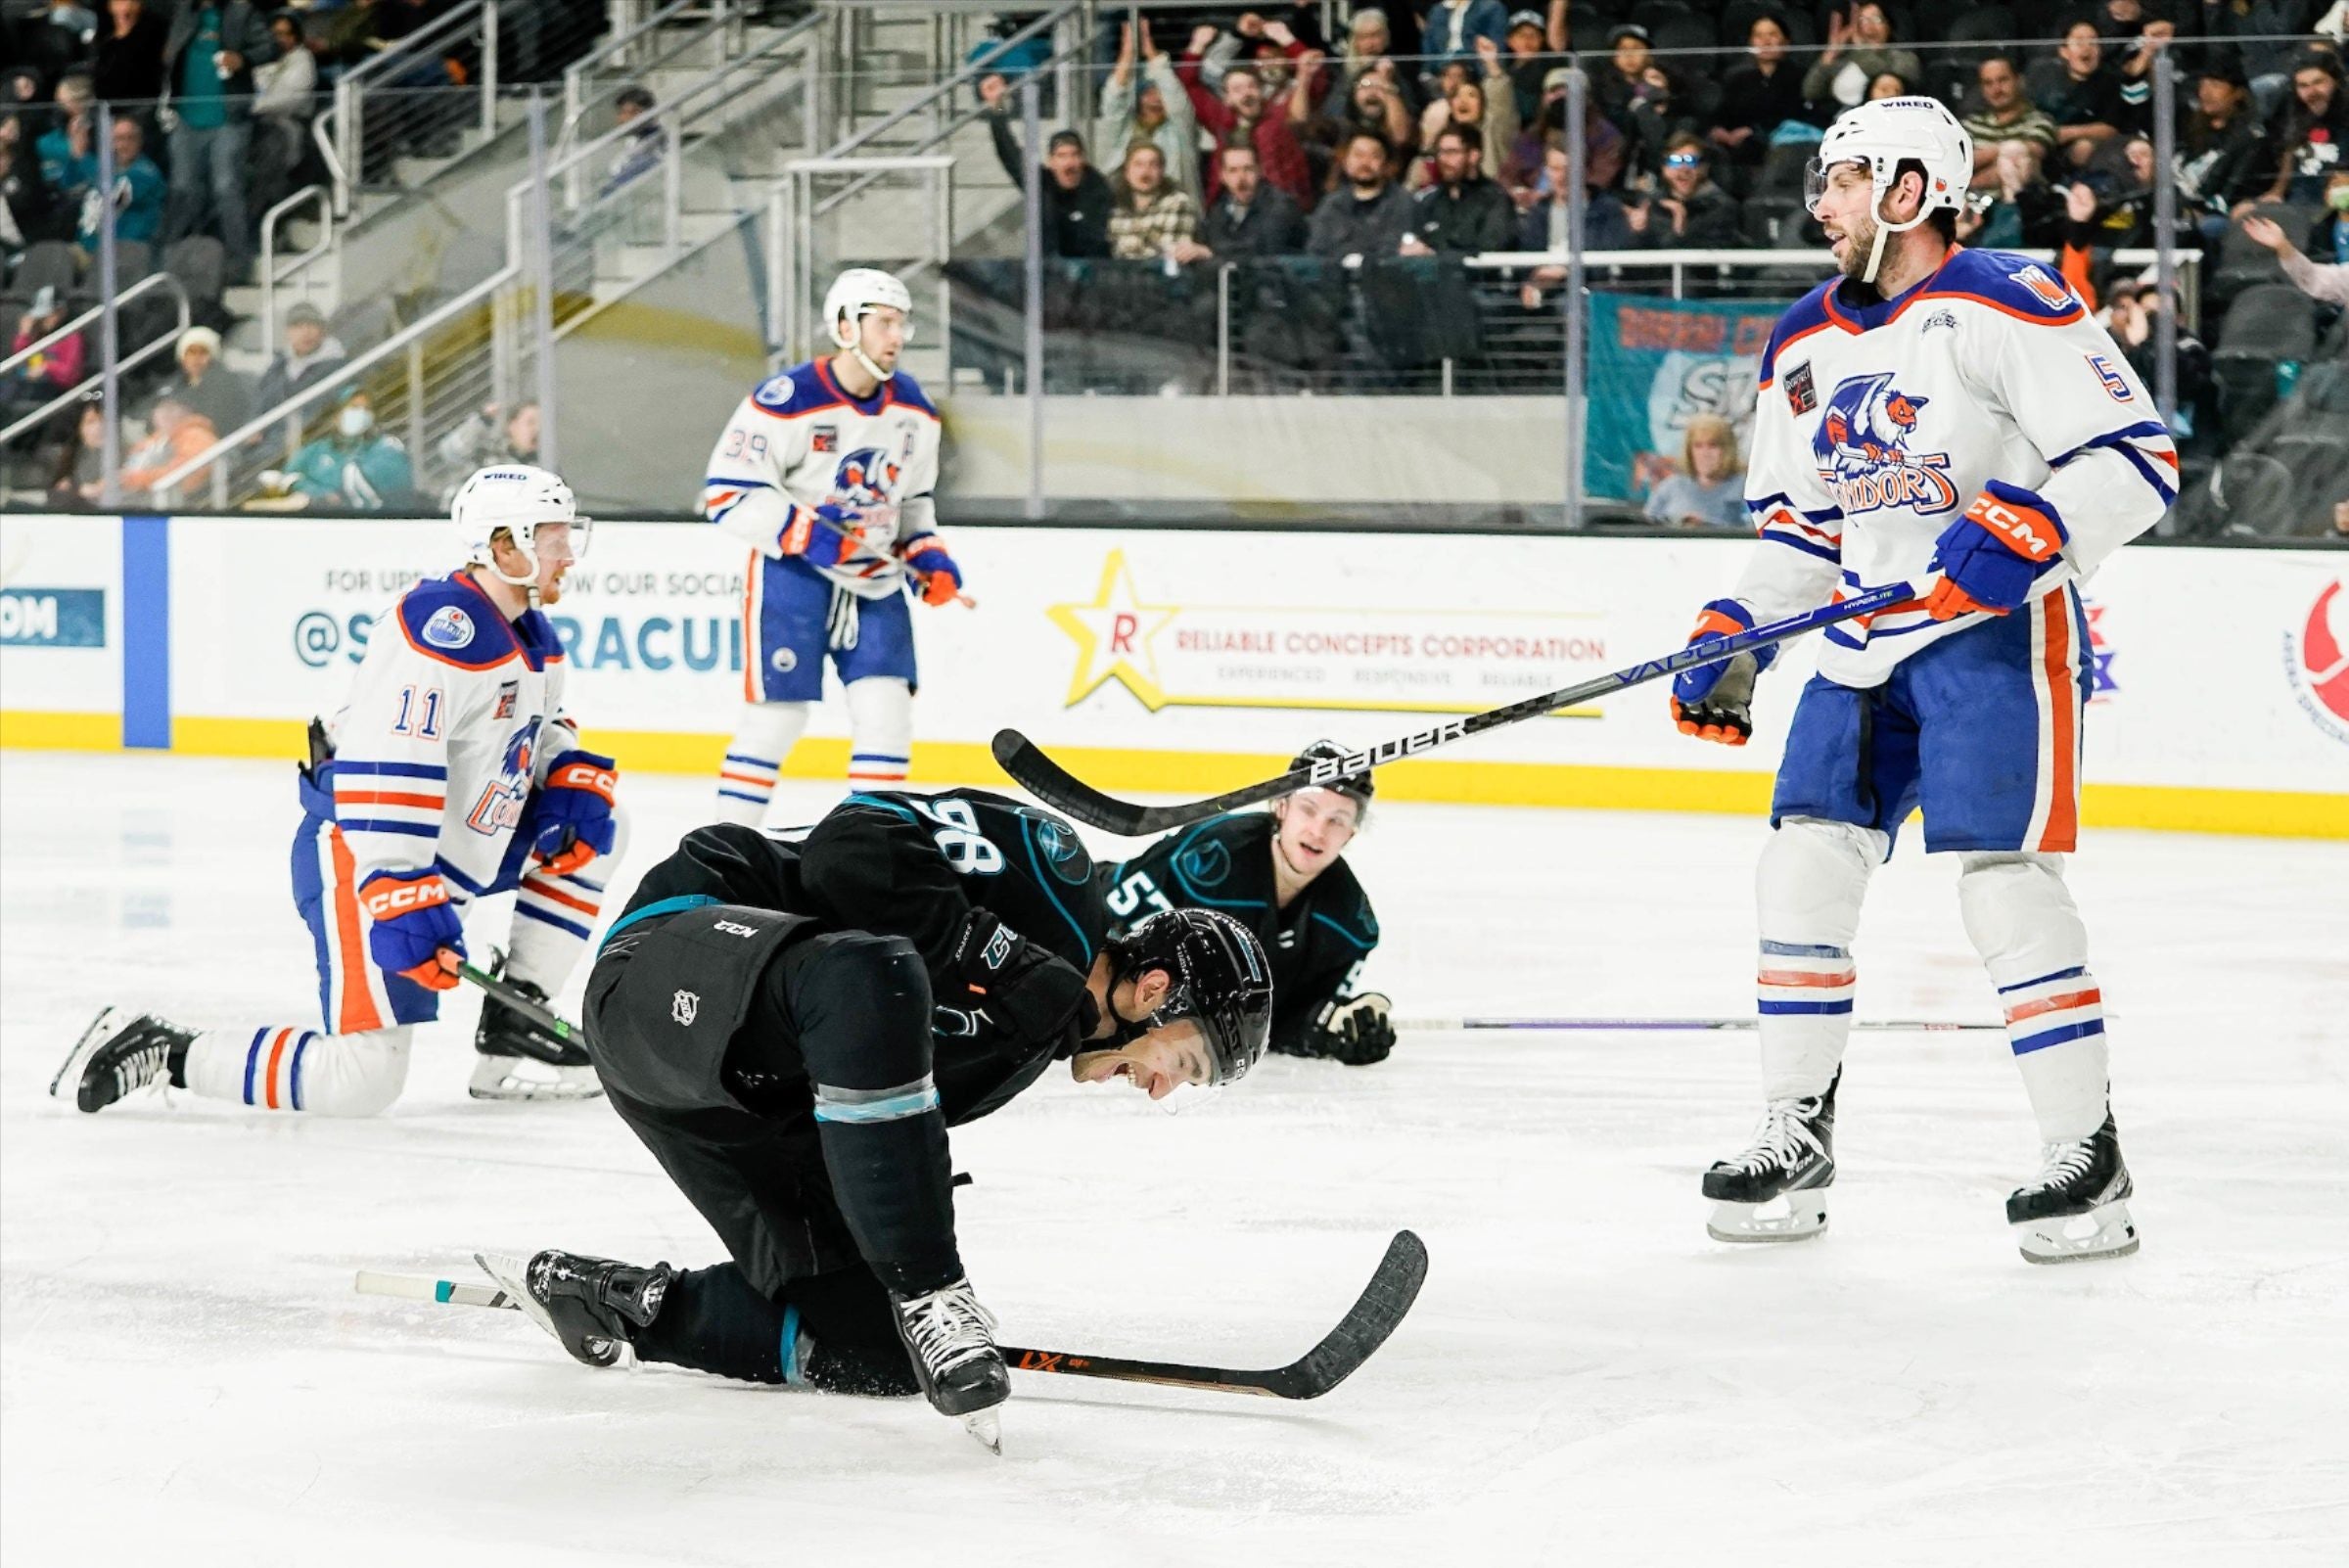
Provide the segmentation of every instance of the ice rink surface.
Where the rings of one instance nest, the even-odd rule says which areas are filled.
[[[1375,1069],[1273,1058],[1219,1102],[1176,1118],[1059,1076],[954,1139],[963,1253],[1007,1340],[1250,1365],[1287,1361],[1335,1321],[1398,1226],[1419,1230],[1433,1257],[1420,1304],[1383,1352],[1326,1401],[1296,1405],[1020,1375],[997,1461],[918,1402],[865,1402],[576,1365],[520,1316],[354,1296],[357,1267],[461,1271],[478,1244],[709,1263],[716,1243],[606,1107],[507,1107],[468,1101],[472,996],[422,1037],[403,1101],[380,1121],[336,1124],[149,1095],[87,1118],[46,1100],[49,1076],[99,1004],[131,1001],[200,1025],[311,1019],[310,950],[285,887],[294,792],[286,764],[12,754],[0,761],[0,1555],[12,1568],[58,1564],[1078,1564],[2349,1563],[2349,846],[2101,832],[2073,866],[2113,1025],[2117,1107],[2144,1249],[2125,1262],[2032,1268],[2017,1258],[2000,1205],[2038,1159],[2021,1084],[1999,1036],[1859,1036],[1842,1089],[1832,1230],[1805,1246],[1727,1249],[1705,1238],[1698,1171],[1745,1142],[1757,1109],[1751,1035],[1414,1035]],[[1764,827],[1736,819],[1385,806],[1353,854],[1386,928],[1370,976],[1403,1013],[1742,1014],[1751,1004],[1750,866]],[[1860,951],[1860,1016],[1989,1020],[1992,996],[1958,924],[1953,865],[1908,846],[1878,877]],[[637,870],[701,818],[699,781],[631,778]],[[787,784],[794,820],[812,819],[840,791]],[[475,912],[474,949],[503,935],[503,901]]]

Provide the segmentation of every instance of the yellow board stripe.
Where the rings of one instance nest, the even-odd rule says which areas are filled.
[[[1762,814],[1769,807],[1771,777],[1768,773],[1415,759],[1379,769],[1380,799],[1476,805]],[[2089,783],[2085,786],[2081,820],[2088,826],[2324,839],[2349,839],[2349,794]],[[1053,755],[1089,782],[1112,792],[1204,795],[1232,789],[1270,775],[1288,760],[1267,754],[1165,752],[1128,748],[1054,747]],[[198,756],[299,759],[307,754],[302,721],[174,716],[174,752]],[[624,770],[715,776],[728,736],[612,730],[588,726],[588,744],[615,757]],[[0,711],[0,749],[120,751],[118,715]],[[915,781],[1007,784],[986,746],[974,742],[916,742],[910,770]],[[850,747],[846,739],[809,737],[794,748],[784,776],[840,780],[846,776]]]

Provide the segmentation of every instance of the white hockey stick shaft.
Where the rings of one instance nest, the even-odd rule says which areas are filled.
[[[519,1305],[502,1288],[478,1282],[456,1281],[431,1276],[401,1274],[362,1268],[355,1273],[354,1286],[357,1293],[483,1308],[520,1310]]]

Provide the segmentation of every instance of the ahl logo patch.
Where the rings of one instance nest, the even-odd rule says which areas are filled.
[[[519,680],[501,682],[497,690],[493,719],[498,720],[511,719],[517,711],[519,691]]]
[[[463,611],[453,606],[447,606],[435,613],[422,629],[423,640],[436,647],[452,650],[464,647],[474,639],[475,630],[473,623]]]
[[[671,1013],[675,1022],[681,1026],[690,1027],[698,1016],[699,998],[698,993],[680,989],[673,993]]]
[[[1809,413],[1817,406],[1814,373],[1810,362],[1806,361],[1789,372],[1785,379],[1785,392],[1792,413],[1798,416]]]
[[[838,427],[831,425],[818,425],[811,429],[811,451],[816,454],[829,454],[835,452],[838,446]]]

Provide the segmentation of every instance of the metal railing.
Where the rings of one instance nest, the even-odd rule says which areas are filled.
[[[170,330],[118,357],[116,374],[137,368],[170,346],[191,326],[191,305],[183,284],[169,273],[158,272],[145,277],[108,300],[96,304],[0,362],[0,378],[16,371],[36,355],[100,321],[110,308],[117,309],[151,293],[169,292],[176,306],[176,323]],[[26,432],[42,427],[53,415],[101,387],[106,375],[102,368],[26,415],[0,429],[0,446],[5,446]]]
[[[350,212],[352,193],[367,182],[366,143],[371,121],[380,141],[388,144],[400,128],[412,127],[417,118],[416,89],[399,89],[398,78],[405,71],[428,69],[450,50],[479,50],[472,94],[478,99],[477,125],[484,139],[495,135],[498,81],[498,14],[495,0],[470,0],[345,73],[335,83],[333,98],[335,156],[330,166],[337,170],[336,208],[342,214]],[[371,90],[383,96],[371,101]]]
[[[262,296],[260,318],[261,348],[264,354],[274,354],[279,321],[276,297],[280,285],[299,277],[302,298],[308,299],[313,281],[306,269],[332,247],[336,231],[334,203],[326,186],[311,185],[295,192],[272,207],[263,216],[259,226],[260,248],[259,277]],[[318,208],[319,237],[308,249],[297,254],[281,274],[277,264],[277,230],[279,221],[306,203],[314,203]]]
[[[225,508],[230,497],[227,457],[276,425],[286,425],[290,432],[289,448],[299,428],[298,416],[399,354],[405,358],[411,385],[411,408],[421,399],[422,345],[428,335],[471,310],[491,302],[496,294],[519,280],[517,268],[505,267],[434,310],[410,327],[348,362],[337,374],[262,412],[159,477],[152,486],[153,503],[165,509],[179,503],[178,486],[209,466],[212,505]]]

